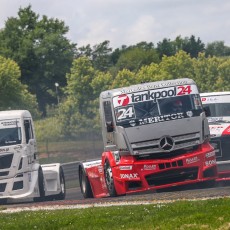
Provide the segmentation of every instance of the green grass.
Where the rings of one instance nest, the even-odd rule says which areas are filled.
[[[69,210],[45,211],[40,211],[32,212],[26,211],[18,213],[6,214],[0,213],[0,229],[18,229],[16,230],[25,229],[75,229],[102,229],[117,230],[124,229],[128,230],[141,229],[148,230],[152,229],[157,230],[173,230],[177,229],[181,230],[206,229],[219,229],[224,230],[230,229],[230,198],[222,198],[222,199],[187,201],[179,201],[172,203],[129,206],[99,207]]]

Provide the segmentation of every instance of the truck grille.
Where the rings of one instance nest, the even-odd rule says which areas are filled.
[[[230,160],[230,136],[224,136],[222,137],[214,138],[210,140],[210,142],[216,151],[216,155],[217,161],[225,161]]]
[[[175,136],[171,136],[174,142],[174,147],[171,152],[163,150],[159,145],[160,143],[160,139],[157,139],[140,142],[131,143],[131,146],[136,156],[137,155],[146,155],[150,154],[153,155],[152,158],[162,158],[179,155],[185,153],[185,150],[181,151],[180,150],[191,147],[197,147],[200,143],[200,136],[199,132],[197,133],[192,133],[184,135]]]
[[[4,155],[0,155],[0,169],[6,169],[11,167],[12,160],[13,158],[13,154],[8,154]]]
[[[4,192],[6,187],[6,183],[0,183],[0,192]]]
[[[189,180],[193,180],[197,179],[198,172],[198,168],[197,167],[194,167],[190,168],[186,168],[174,169],[162,172],[149,175],[145,177],[147,182],[149,185],[150,186],[158,186],[173,183],[181,182]]]

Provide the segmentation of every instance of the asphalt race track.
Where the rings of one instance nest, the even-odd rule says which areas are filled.
[[[11,208],[39,206],[70,205],[98,204],[114,204],[122,202],[168,202],[176,200],[185,199],[209,199],[219,197],[230,197],[230,184],[223,185],[218,184],[214,187],[194,186],[175,187],[171,189],[163,190],[155,192],[142,193],[138,194],[116,197],[111,198],[109,197],[105,198],[91,199],[84,199],[80,191],[78,184],[78,172],[77,170],[78,166],[78,162],[72,162],[67,164],[63,164],[63,166],[66,182],[67,187],[66,196],[66,200],[56,201],[47,201],[36,203],[31,200],[24,200],[15,202],[10,200],[8,204],[2,205],[7,208]]]

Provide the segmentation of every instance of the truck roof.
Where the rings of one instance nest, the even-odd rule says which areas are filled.
[[[27,117],[31,117],[31,115],[29,111],[25,110],[10,110],[6,111],[0,111],[0,119],[7,119],[16,118]]]
[[[180,79],[170,80],[166,80],[153,82],[143,83],[126,87],[125,87],[114,89],[109,90],[101,92],[100,97],[104,98],[111,97],[128,93],[136,92],[151,89],[149,90],[155,89],[164,88],[173,86],[191,84],[195,84],[195,83],[192,79],[186,78],[182,78]]]
[[[214,92],[200,93],[201,98],[202,97],[211,96],[219,96],[226,95],[230,95],[230,91],[227,91],[223,92]]]

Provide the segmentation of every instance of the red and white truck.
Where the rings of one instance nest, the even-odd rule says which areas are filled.
[[[33,122],[30,112],[26,110],[13,110],[9,111],[0,111],[0,202],[4,203],[9,199],[15,200],[26,198],[32,198],[36,201],[41,201],[45,199],[64,199],[66,191],[64,174],[62,167],[59,163],[40,165],[37,158],[37,147]]]
[[[212,92],[210,93],[202,93],[201,96],[204,107],[208,107],[210,114],[208,118],[211,137],[210,141],[214,148],[215,148],[216,154],[218,174],[218,178],[217,181],[230,181],[230,92]]]
[[[215,152],[213,148],[209,143],[209,137],[210,135],[207,118],[203,109],[199,93],[195,82],[190,79],[184,78],[182,79],[145,83],[122,88],[105,91],[100,94],[100,114],[104,147],[104,151],[100,160],[82,162],[79,166],[79,180],[82,193],[85,198],[93,197],[97,198],[101,197],[123,195],[131,193],[153,190],[194,183],[211,182],[215,181],[217,174],[217,170]]]

